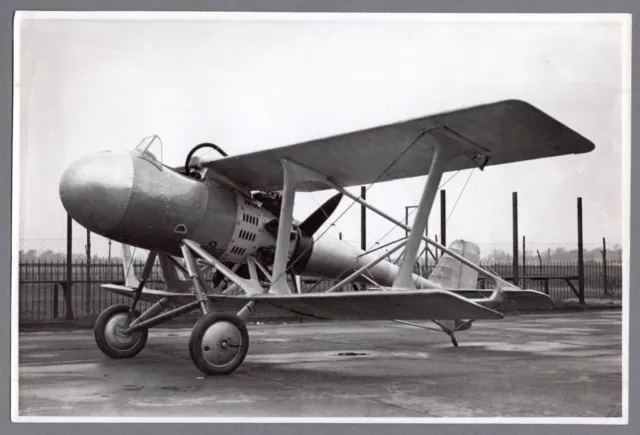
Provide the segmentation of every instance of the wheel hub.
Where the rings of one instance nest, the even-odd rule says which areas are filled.
[[[111,317],[105,326],[104,336],[109,345],[116,349],[123,350],[129,349],[135,346],[140,339],[141,332],[127,333],[124,332],[129,323],[129,315],[126,313],[119,313]]]
[[[219,367],[223,367],[232,364],[236,358],[240,356],[240,348],[242,344],[242,336],[239,330],[233,323],[225,321],[218,321],[210,326],[205,332],[202,339],[201,347],[203,356],[209,364]]]

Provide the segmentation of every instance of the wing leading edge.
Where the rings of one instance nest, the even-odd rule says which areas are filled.
[[[517,100],[505,100],[339,135],[273,149],[215,160],[204,160],[200,163],[214,172],[225,175],[252,190],[281,190],[284,184],[280,159],[288,158],[324,174],[343,187],[362,185],[376,182],[427,175],[436,142],[459,149],[459,155],[448,163],[446,172],[486,165],[497,165],[535,159],[588,152],[594,149],[593,143],[565,125],[528,103]],[[299,184],[298,191],[312,191],[328,189],[327,184],[320,182],[307,182]]]

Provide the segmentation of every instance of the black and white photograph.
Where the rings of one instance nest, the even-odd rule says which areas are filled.
[[[18,422],[186,422],[559,423],[625,424],[628,420],[629,256],[631,89],[631,15],[618,14],[445,14],[189,12],[20,12],[14,18],[12,345],[12,420]]]

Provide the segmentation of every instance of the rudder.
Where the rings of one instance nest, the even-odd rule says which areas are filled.
[[[478,277],[478,272],[449,255],[445,253],[438,263],[429,277],[429,280],[444,289],[452,290],[465,289],[476,289]],[[477,244],[462,240],[455,240],[449,245],[449,249],[455,252],[476,265],[480,264],[480,250]]]

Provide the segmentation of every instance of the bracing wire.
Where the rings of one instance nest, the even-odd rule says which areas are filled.
[[[425,130],[418,135],[414,141],[395,158],[376,178],[365,190],[365,193],[383,177],[429,130]],[[272,282],[275,282],[283,276],[288,273],[292,266],[296,262],[305,255],[310,248],[306,248],[297,258],[290,262],[290,266],[286,267],[284,271],[277,277],[272,277]],[[356,200],[351,203],[318,237],[318,239],[324,236],[324,234],[356,204]]]
[[[473,168],[468,177],[463,187],[456,200],[455,204],[446,220],[447,223],[452,214],[464,191],[470,178],[473,173]],[[447,180],[439,186],[439,190],[443,188],[447,184],[456,176],[460,173],[462,169],[469,169],[467,168],[460,169]],[[374,245],[378,244],[393,231],[396,227],[394,224],[387,233],[384,234],[378,241],[374,243]],[[407,216],[408,217],[412,215],[417,209],[412,209]],[[397,261],[399,262],[405,252],[403,251],[399,256]],[[428,249],[428,243],[423,251]]]
[[[397,228],[397,225],[393,224],[392,224],[389,230],[379,239],[371,246],[374,246],[380,244],[389,234]],[[451,180],[459,174],[462,169],[460,169],[441,185],[440,185],[438,189],[441,189],[445,187]],[[408,213],[407,217],[409,217],[413,215],[413,214],[418,210],[414,208]]]
[[[125,272],[124,276],[126,280],[127,275],[128,277],[129,272],[133,266],[135,254],[137,248],[135,245],[134,248],[131,254],[131,257],[128,262]],[[135,274],[135,268],[134,270],[134,276]]]
[[[454,211],[458,203],[461,198],[464,191],[470,179],[474,172],[475,167],[474,169],[472,169],[460,193],[459,193],[455,203],[446,220],[446,222],[448,222]]]

